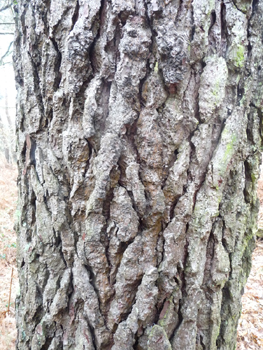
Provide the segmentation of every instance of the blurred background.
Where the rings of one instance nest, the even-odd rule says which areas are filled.
[[[0,0],[0,142],[0,152],[5,158],[7,162],[11,164],[15,163],[15,95],[16,97],[14,74],[12,62],[13,44],[15,24],[14,21],[14,11],[12,6],[15,1]]]
[[[0,0],[0,281],[0,350],[15,349],[16,332],[15,321],[15,298],[17,293],[19,293],[16,263],[16,234],[14,228],[14,224],[19,213],[17,209],[17,186],[16,184],[17,174],[15,148],[15,99],[16,95],[14,73],[12,61],[14,33],[15,26],[13,5],[16,1],[4,0]]]

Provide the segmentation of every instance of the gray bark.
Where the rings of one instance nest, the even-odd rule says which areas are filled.
[[[19,0],[17,5],[16,38],[14,60],[18,93],[17,123],[18,157],[21,218],[18,224],[18,262],[20,281],[20,294],[17,299],[18,350],[86,349],[139,350],[169,349],[177,350],[209,349],[234,350],[237,324],[241,309],[241,296],[250,268],[258,206],[256,191],[260,159],[262,111],[262,27],[263,1],[147,0],[78,1],[74,0]]]

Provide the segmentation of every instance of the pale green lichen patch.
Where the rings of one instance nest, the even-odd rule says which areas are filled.
[[[149,350],[155,350],[159,349],[168,350],[172,350],[172,347],[165,331],[162,327],[158,325],[154,325],[151,329],[150,333],[149,334],[147,348]]]
[[[213,161],[213,184],[215,188],[221,187],[220,186],[220,179],[224,177],[230,165],[231,160],[234,155],[236,151],[236,147],[238,140],[236,133],[235,132],[234,134],[232,129],[226,126],[223,131],[222,134],[221,142],[217,150],[216,156]]]
[[[234,153],[235,151],[234,146],[236,142],[237,138],[235,134],[233,134],[232,136],[231,134],[230,142],[226,144],[226,147],[225,152],[223,156],[222,163],[222,169],[220,170],[225,171],[229,161]],[[223,175],[222,171],[221,173],[221,175]],[[225,131],[228,132],[228,130]]]
[[[158,61],[156,61],[154,68],[154,72],[157,73],[158,73]]]
[[[247,32],[246,24],[247,20],[246,15],[240,11],[233,8],[229,14],[227,19],[230,23],[230,29],[233,35],[233,38],[228,51],[227,57],[227,61],[232,69],[241,69],[244,65],[245,60],[246,56]]]
[[[237,45],[236,56],[235,65],[240,68],[244,66],[245,56],[244,57],[245,53],[245,49],[244,46],[240,45]]]

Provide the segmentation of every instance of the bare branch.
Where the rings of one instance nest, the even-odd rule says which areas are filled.
[[[9,45],[7,50],[4,55],[0,58],[0,65],[4,65],[4,62],[3,62],[5,58],[11,54],[11,49],[13,42],[13,40]]]
[[[0,7],[0,12],[4,11],[12,6],[12,2],[6,5],[1,8]]]

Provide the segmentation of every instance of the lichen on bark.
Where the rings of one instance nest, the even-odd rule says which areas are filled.
[[[14,59],[18,94],[16,119],[21,217],[17,225],[18,241],[18,264],[20,279],[20,294],[17,298],[18,350],[84,349],[93,350],[215,349],[231,350],[235,347],[236,329],[241,309],[241,298],[250,267],[255,237],[257,209],[256,185],[259,171],[262,119],[262,43],[259,35],[262,31],[263,1],[146,0],[109,1],[59,0],[19,0],[16,6],[16,35]]]

